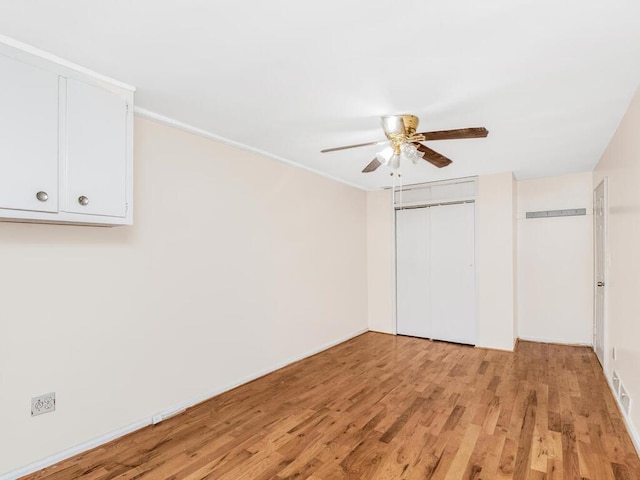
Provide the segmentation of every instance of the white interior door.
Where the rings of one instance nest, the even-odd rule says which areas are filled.
[[[601,364],[604,365],[604,325],[605,283],[605,258],[606,214],[605,181],[602,181],[596,188],[594,192],[594,245],[595,289],[594,296],[595,300],[594,311],[594,350]]]
[[[430,237],[429,224],[430,208],[416,208],[396,211],[396,282],[397,332],[400,334],[428,338],[432,336],[431,328],[430,307],[429,273]]]
[[[430,208],[430,282],[432,338],[460,343],[476,344],[475,293],[475,211],[473,203],[465,203],[439,206]]]

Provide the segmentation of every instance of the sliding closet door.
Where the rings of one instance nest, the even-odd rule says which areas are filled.
[[[475,242],[474,238],[475,224],[474,203],[455,204],[396,210],[396,294],[397,330],[399,334],[470,344],[476,344],[475,274],[474,264]]]
[[[437,206],[430,208],[430,267],[429,278],[431,302],[432,338],[460,343],[476,344],[475,295],[475,278],[474,259],[475,245],[474,234],[475,216],[473,203]]]
[[[431,330],[429,280],[428,276],[430,247],[429,242],[429,208],[417,208],[396,211],[396,274],[397,330],[398,334],[428,338],[432,336]]]

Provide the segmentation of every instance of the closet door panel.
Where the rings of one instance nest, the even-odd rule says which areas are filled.
[[[429,245],[430,239],[429,224],[430,208],[417,208],[413,209],[397,210],[396,215],[396,294],[397,330],[398,334],[427,338],[431,337],[430,301],[429,286]]]
[[[430,208],[430,230],[431,234],[430,249],[430,285],[432,328],[432,337],[436,339],[468,344],[476,344],[475,293],[475,242],[474,238],[475,222],[475,211],[473,203],[447,205]]]

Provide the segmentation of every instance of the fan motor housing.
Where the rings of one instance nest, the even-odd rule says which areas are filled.
[[[382,116],[382,125],[386,135],[390,139],[394,136],[411,136],[414,132],[415,134],[419,121],[418,117],[408,114],[401,115]]]
[[[405,133],[409,136],[416,132],[418,126],[419,120],[417,116],[412,115],[408,114],[403,114],[405,115],[401,115],[405,128]]]

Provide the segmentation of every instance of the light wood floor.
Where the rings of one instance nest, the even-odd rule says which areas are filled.
[[[427,479],[472,480],[541,479],[640,480],[640,464],[593,352],[587,348],[520,342],[515,354],[404,337],[369,333],[205,402],[180,415],[27,477],[32,480],[177,479],[257,480],[262,479]]]

